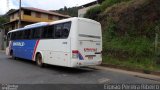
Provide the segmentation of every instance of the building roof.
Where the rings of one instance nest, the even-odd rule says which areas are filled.
[[[79,9],[86,7],[88,7],[96,4],[100,4],[104,1],[106,0],[96,0],[94,1],[93,1],[89,3],[87,3],[83,5],[79,6]]]
[[[45,10],[32,7],[23,7],[20,9],[25,10],[29,10],[37,12],[46,13],[47,14],[59,16],[69,18],[71,16],[67,15],[60,14],[56,12],[52,12]],[[8,13],[8,15],[10,15],[14,13],[19,11],[19,9],[16,10],[12,12]]]
[[[81,8],[88,7],[93,5],[98,4],[97,0],[95,1],[93,1],[89,3],[79,6],[79,8]]]

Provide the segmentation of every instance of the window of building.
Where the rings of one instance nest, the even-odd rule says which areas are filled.
[[[13,19],[14,19],[14,14],[10,17]]]
[[[31,11],[29,10],[24,10],[24,15],[30,15],[31,17]]]
[[[53,20],[53,16],[52,15],[48,15],[48,19],[51,20]]]
[[[41,13],[36,12],[36,17],[41,18]]]

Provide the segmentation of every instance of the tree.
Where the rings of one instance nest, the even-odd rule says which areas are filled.
[[[6,15],[2,15],[4,16],[0,16],[0,27],[1,29],[3,24],[8,22],[9,20]]]
[[[65,7],[55,11],[62,14],[65,14],[73,17],[77,17],[78,15],[78,7],[74,7],[68,8],[65,6]]]

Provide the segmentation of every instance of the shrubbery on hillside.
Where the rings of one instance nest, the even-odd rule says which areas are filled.
[[[147,69],[151,70],[155,69],[157,65],[156,62],[160,59],[156,56],[154,44],[155,36],[155,27],[159,26],[160,28],[160,9],[159,4],[160,6],[160,0],[106,0],[100,6],[94,8],[89,10],[86,14],[87,17],[98,21],[101,22],[103,30],[103,48],[104,52],[103,59],[105,63],[112,64],[120,65],[130,67],[136,68]],[[101,11],[97,13],[94,13],[98,11]],[[88,13],[88,12],[92,12],[93,13]]]
[[[99,5],[97,6],[96,6],[87,11],[87,12],[84,16],[84,17],[92,19],[97,20],[98,14],[101,13],[101,6]]]
[[[115,4],[117,4],[121,2],[131,1],[129,0],[105,0],[102,4],[94,7],[88,10],[84,17],[96,20],[98,20],[97,16],[102,12],[105,11],[106,8],[111,6]]]

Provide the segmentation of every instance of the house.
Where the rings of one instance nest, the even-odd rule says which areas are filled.
[[[11,10],[13,11],[7,13],[8,17],[9,15],[9,20],[11,20],[7,23],[3,24],[3,31],[2,31],[4,35],[1,35],[0,37],[6,37],[7,32],[11,30],[16,29],[20,27],[23,27],[29,24],[32,24],[38,22],[47,22],[59,20],[71,17],[69,15],[65,15],[54,12],[52,12],[45,10],[40,9],[31,7],[23,7],[22,6],[21,11],[20,13],[19,9],[15,10]],[[19,27],[19,23],[20,17],[19,19],[20,14],[21,12],[21,23]],[[0,41],[1,43],[3,42],[1,41]],[[6,40],[5,38],[4,40]]]
[[[38,22],[47,22],[54,21],[62,19],[68,18],[71,16],[60,14],[55,12],[51,12],[49,11],[36,8],[30,7],[22,7],[21,10],[21,25],[20,27],[23,27],[29,24],[35,23]],[[3,27],[8,26],[4,29],[12,30],[15,29],[19,27],[18,24],[19,20],[19,10],[20,9],[16,10],[10,13],[8,13],[10,20],[11,21],[3,25],[5,26]]]
[[[104,0],[97,0],[92,2],[79,6],[78,15],[78,17],[84,17],[84,16],[88,9],[89,10],[91,8],[92,8],[102,3]]]

